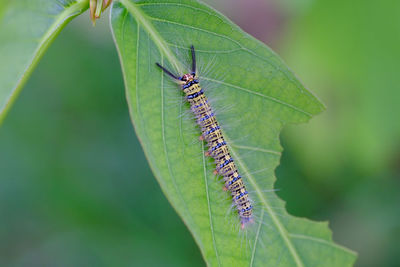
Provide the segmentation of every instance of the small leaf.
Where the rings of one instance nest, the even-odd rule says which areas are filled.
[[[318,99],[305,89],[277,55],[267,47],[244,32],[221,14],[199,2],[187,0],[173,1],[164,0],[135,2],[128,0],[121,0],[113,5],[111,20],[115,42],[118,49],[125,80],[127,98],[133,123],[151,167],[165,194],[191,231],[208,265],[213,266],[351,266],[355,260],[355,254],[349,250],[333,243],[327,223],[313,222],[306,219],[293,217],[286,212],[284,202],[277,197],[273,190],[275,180],[274,171],[279,162],[282,149],[279,142],[279,134],[284,124],[305,122],[325,109]],[[238,214],[230,211],[232,201],[212,173],[215,166],[210,160],[204,157],[204,144],[197,139],[201,132],[190,117],[188,105],[182,103],[182,95],[178,87],[156,67],[155,63],[160,62],[180,75],[190,70],[184,66],[189,62],[189,46],[194,44],[200,69],[200,82],[205,88],[230,147],[231,153],[236,162],[254,202],[255,224],[244,231],[239,230]]]
[[[17,1],[11,1],[0,7],[0,53],[1,57],[0,64],[0,122],[3,120],[7,111],[18,94],[21,88],[45,51],[63,27],[74,17],[80,14],[88,8],[88,0],[19,0]]]

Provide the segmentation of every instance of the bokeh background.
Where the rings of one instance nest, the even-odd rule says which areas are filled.
[[[112,40],[106,16],[93,28],[86,12],[65,28],[45,55],[22,92],[0,129],[0,266],[203,266],[204,262],[192,237],[162,193],[149,168],[130,122],[119,62]],[[400,0],[343,0],[209,0],[209,4],[225,14],[249,33],[266,43],[278,52],[308,88],[315,92],[327,106],[327,111],[303,125],[294,125],[284,128],[281,141],[285,149],[277,174],[278,194],[288,202],[287,207],[291,214],[319,220],[329,220],[335,241],[359,252],[358,266],[400,266],[400,122]]]

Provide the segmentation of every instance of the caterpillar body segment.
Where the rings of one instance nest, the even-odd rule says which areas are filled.
[[[197,124],[199,125],[202,133],[200,140],[206,140],[208,148],[205,154],[214,158],[216,166],[215,173],[223,176],[225,184],[223,187],[229,190],[241,221],[242,230],[248,222],[252,222],[252,216],[253,208],[250,202],[246,188],[233,159],[230,154],[229,149],[223,136],[221,129],[205,94],[199,83],[198,77],[196,75],[196,60],[194,47],[191,45],[192,63],[192,72],[179,77],[174,74],[156,62],[156,64],[168,75],[177,81],[181,86],[182,90],[185,94],[186,100],[190,103],[191,109],[195,116]]]

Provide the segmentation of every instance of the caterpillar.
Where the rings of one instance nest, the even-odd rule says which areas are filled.
[[[229,190],[232,198],[233,203],[236,207],[240,220],[242,230],[250,222],[252,222],[252,218],[253,208],[250,202],[246,188],[242,178],[230,154],[229,149],[222,133],[221,128],[215,116],[202,87],[199,85],[199,78],[196,74],[196,59],[194,45],[191,46],[192,68],[191,72],[180,76],[176,75],[158,63],[155,64],[165,73],[176,81],[180,86],[185,95],[185,99],[190,103],[191,109],[201,130],[200,140],[206,140],[208,149],[205,153],[206,156],[210,156],[215,160],[216,168],[213,174],[221,174],[225,183],[224,190]]]

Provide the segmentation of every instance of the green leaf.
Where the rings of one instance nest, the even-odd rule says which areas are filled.
[[[267,47],[244,32],[221,14],[199,2],[186,0],[174,1],[139,1],[121,0],[113,5],[111,17],[112,28],[116,45],[118,49],[125,81],[127,98],[133,123],[151,167],[165,194],[191,231],[208,265],[221,266],[351,266],[355,260],[355,254],[349,250],[333,243],[327,222],[312,222],[306,219],[293,217],[286,212],[284,203],[273,191],[275,179],[274,170],[279,163],[282,149],[279,142],[279,134],[284,124],[305,122],[325,109],[318,99],[303,87],[278,56]],[[180,74],[187,72],[189,48],[192,43],[196,48],[201,82],[211,102],[229,145],[231,153],[241,172],[250,195],[254,203],[255,223],[244,230],[240,230],[238,216],[231,209],[231,200],[228,193],[222,191],[222,185],[212,173],[215,164],[203,155],[205,144],[197,140],[200,132],[191,116],[187,104],[182,104],[182,94],[177,86],[155,66],[157,61]]]
[[[19,92],[41,57],[62,28],[74,17],[80,14],[88,8],[89,0],[19,0],[17,1],[11,1],[1,5],[0,10],[0,53],[1,57],[0,66],[0,123],[4,118],[6,113],[15,99]]]

